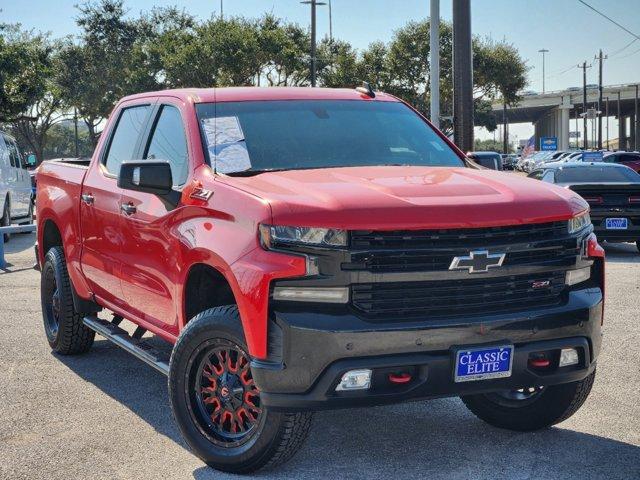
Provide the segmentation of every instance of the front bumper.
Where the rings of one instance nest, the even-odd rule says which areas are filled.
[[[515,314],[506,314],[468,319],[448,319],[420,322],[373,324],[340,309],[300,307],[293,309],[274,307],[270,327],[272,352],[269,361],[253,360],[252,371],[256,384],[261,389],[261,403],[273,410],[291,411],[376,405],[443,396],[453,396],[538,385],[549,385],[573,382],[584,378],[594,370],[601,342],[602,293],[599,288],[591,287],[572,291],[563,305]],[[460,383],[454,383],[454,351],[459,347],[514,344],[512,376],[506,378]],[[528,367],[529,353],[575,347],[580,352],[580,363],[575,366],[536,371]],[[336,392],[335,388],[345,371],[367,367],[374,370],[371,389],[352,392]],[[389,386],[384,379],[393,371],[412,371],[412,381],[406,384]]]

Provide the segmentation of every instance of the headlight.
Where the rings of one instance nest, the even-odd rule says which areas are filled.
[[[327,247],[345,247],[347,244],[347,232],[343,230],[322,228],[306,227],[275,226],[271,225],[260,225],[259,230],[262,243],[267,249],[274,248],[283,245],[295,245]]]
[[[590,217],[588,212],[583,213],[583,214],[576,216],[572,218],[568,221],[568,231],[570,235],[581,230],[587,226],[591,223]]]

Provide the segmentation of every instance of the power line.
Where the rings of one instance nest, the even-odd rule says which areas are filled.
[[[627,44],[623,47],[609,54],[609,58],[612,58],[625,50],[639,40],[636,38],[635,38],[632,40]]]
[[[628,29],[602,12],[598,10],[584,1],[585,0],[577,0],[581,3],[592,10],[606,19],[617,26],[637,39],[640,40],[640,36],[639,36]]]

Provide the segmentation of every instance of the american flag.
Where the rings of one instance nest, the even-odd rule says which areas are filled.
[[[525,147],[523,148],[521,158],[526,158],[530,155],[535,151],[535,136],[532,136],[528,141]]]

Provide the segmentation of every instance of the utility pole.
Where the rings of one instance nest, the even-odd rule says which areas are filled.
[[[74,107],[74,133],[75,153],[75,157],[78,158],[79,156],[79,145],[78,126],[78,122],[77,109],[78,108]]]
[[[544,48],[537,51],[541,53],[542,53],[542,92],[544,95],[545,91],[545,54],[549,52],[549,50]]]
[[[598,111],[601,111],[601,107],[603,100],[603,60],[609,57],[605,55],[604,57],[601,49],[598,56],[599,64],[599,90]],[[598,114],[598,149],[602,150],[602,118],[601,114]]]
[[[332,5],[331,0],[328,0],[329,18],[329,37],[331,42],[333,41],[332,26]]]
[[[439,6],[440,0],[430,0],[430,104],[431,122],[436,128],[440,129],[440,63],[439,40],[439,33],[440,21]]]
[[[453,0],[453,89],[454,111],[454,142],[465,152],[473,149],[474,132],[473,77],[471,19],[470,0]]]
[[[587,113],[587,84],[586,69],[592,66],[587,66],[586,61],[578,67],[583,69],[583,135],[584,133],[583,146],[586,151],[588,148],[588,144]]]
[[[223,12],[223,0],[220,0],[220,19],[222,20],[224,19]]]
[[[311,57],[310,61],[311,67],[311,86],[316,88],[316,71],[317,67],[316,50],[316,7],[319,5],[326,5],[326,3],[315,0],[306,0],[301,2],[303,4],[307,4],[311,6]]]

